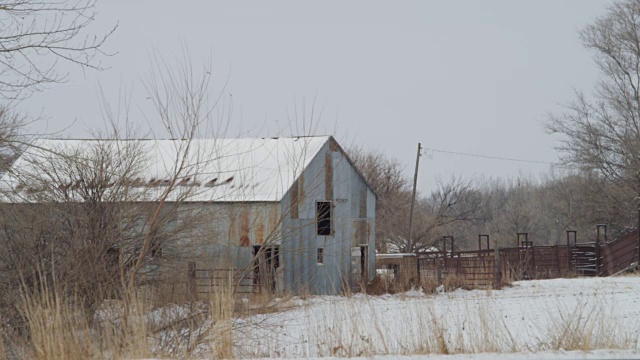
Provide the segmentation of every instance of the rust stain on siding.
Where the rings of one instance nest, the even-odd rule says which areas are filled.
[[[365,219],[353,219],[352,222],[352,227],[354,230],[352,241],[352,246],[360,246],[360,244],[369,244],[369,239],[371,235],[371,226],[370,222]]]
[[[334,139],[331,139],[330,144],[330,151],[334,152],[341,151],[338,149],[340,149],[337,143]]]
[[[359,243],[362,244],[367,244],[368,242],[368,236],[367,221],[363,219],[364,220],[360,220],[360,225],[359,223],[360,229],[360,236]]]
[[[250,212],[250,208],[242,209],[240,217],[240,246],[244,247],[248,247],[251,242],[249,237],[250,225],[250,218],[249,220]]]
[[[367,190],[364,184],[360,183],[360,192],[359,213],[359,217],[362,218],[366,218],[367,216]]]
[[[233,205],[232,205],[228,207],[229,226],[228,243],[230,244],[235,241],[236,237],[237,239],[236,217]]]
[[[333,177],[332,158],[331,153],[327,153],[325,157],[325,200],[333,200]]]
[[[264,237],[265,227],[261,220],[261,216],[258,217],[258,218],[260,222],[257,226],[256,231],[256,243],[259,244],[263,244],[264,242]]]
[[[358,219],[354,219],[353,218],[351,227],[353,230],[353,235],[351,240],[352,244],[351,246],[358,246],[360,237],[360,230],[359,221]]]
[[[278,234],[274,232],[276,232],[278,226],[279,218],[279,210],[277,205],[269,205],[267,209],[268,213],[268,232],[267,236],[269,237],[269,242],[272,242],[277,239]]]

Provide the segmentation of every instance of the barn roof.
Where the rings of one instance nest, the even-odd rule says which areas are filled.
[[[297,178],[330,138],[329,136],[312,136],[307,137],[247,138],[176,140],[73,140],[43,139],[35,141],[12,166],[12,170],[0,179],[0,185],[4,190],[4,202],[24,202],[51,201],[56,199],[41,198],[43,193],[64,193],[68,200],[80,200],[80,194],[74,199],[73,190],[77,181],[92,181],[87,178],[101,172],[127,173],[126,180],[128,187],[138,191],[127,191],[128,196],[136,195],[138,201],[154,199],[165,191],[172,178],[176,179],[175,191],[168,196],[167,201],[182,200],[196,202],[279,202]],[[109,185],[115,189],[120,185],[115,182]],[[143,160],[134,163],[133,157],[138,157]],[[55,191],[41,191],[45,188]]]

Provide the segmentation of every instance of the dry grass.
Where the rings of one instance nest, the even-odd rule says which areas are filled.
[[[421,287],[431,290],[430,284],[419,284],[416,278],[406,280],[398,279],[390,279],[388,277],[377,275],[374,279],[367,284],[365,288],[365,293],[371,295],[397,294],[408,291],[412,289]],[[434,282],[433,291],[437,286]],[[347,296],[351,296],[350,292]]]
[[[492,298],[494,290],[487,290],[486,298],[455,299],[443,302],[443,298],[412,296],[398,297],[394,301],[368,296],[356,296],[341,299],[313,300],[313,305],[297,309],[287,317],[271,322],[261,318],[250,330],[238,335],[235,354],[244,357],[344,357],[390,355],[498,353],[611,349],[639,349],[638,335],[617,323],[615,314],[600,307],[586,304],[602,303],[589,297],[566,304],[561,302],[555,305],[547,298],[548,311],[528,320],[533,328],[527,328],[524,334],[520,316],[507,318]],[[391,319],[380,308],[397,307]],[[294,330],[300,333],[300,337],[292,338],[282,332]],[[294,319],[300,319],[294,327],[280,327],[285,323]],[[523,320],[528,314],[522,313]]]
[[[211,293],[209,311],[210,319],[212,324],[213,348],[213,352],[218,359],[224,359],[233,357],[233,322],[235,306],[234,289],[231,278],[227,283],[222,286],[218,287],[218,291]]]
[[[437,279],[433,277],[423,277],[420,284],[424,292],[428,294],[434,294],[440,290],[440,289],[447,292],[453,291],[460,288],[464,289],[468,289],[472,287],[468,283],[464,277],[460,275],[454,273],[450,273],[445,275],[441,283],[437,281]]]
[[[437,289],[440,285],[436,278],[432,277],[422,277],[420,285],[423,290],[426,294],[435,294]]]
[[[390,293],[390,289],[392,281],[385,277],[378,275],[376,275],[372,281],[367,285],[366,289],[366,293],[372,295],[381,295],[385,294]]]
[[[29,341],[30,355],[35,359],[72,359],[89,358],[95,350],[90,337],[91,332],[89,324],[85,315],[82,311],[78,311],[72,302],[60,296],[58,292],[51,290],[45,285],[33,294],[24,293],[20,307],[29,330]]]
[[[310,328],[308,333],[313,336],[308,339],[312,351],[293,354],[289,356],[327,356],[342,357],[369,356],[393,354],[458,354],[488,352],[509,352],[517,349],[517,343],[499,315],[487,308],[482,311],[469,307],[459,314],[444,313],[431,302],[419,305],[407,303],[406,310],[401,315],[406,326],[399,329],[389,329],[387,321],[376,311],[375,306],[369,299],[362,301],[349,300],[345,302],[337,302],[324,309],[313,309],[311,313],[306,314]],[[474,319],[474,322],[452,327],[448,318],[453,315],[465,319]],[[244,356],[274,356],[276,352],[252,354],[245,349]],[[274,349],[285,348],[287,344],[277,344],[278,339],[269,339],[274,342],[270,346]],[[397,332],[391,336],[390,331]]]
[[[349,294],[344,298],[326,300],[313,298],[304,302],[308,307],[300,306],[301,298],[295,297],[294,319],[303,319],[304,327],[295,331],[304,332],[301,342],[293,345],[291,335],[282,333],[288,315],[279,311],[292,308],[284,305],[291,297],[279,298],[272,294],[247,297],[236,296],[230,282],[210,295],[205,302],[178,306],[169,304],[156,308],[149,306],[156,303],[134,291],[124,299],[110,301],[101,307],[95,317],[87,317],[80,307],[78,299],[63,297],[45,287],[36,292],[23,294],[20,309],[27,323],[28,335],[24,343],[25,357],[39,359],[134,358],[162,357],[167,358],[213,357],[218,358],[248,357],[317,356],[351,357],[358,356],[429,354],[465,354],[474,353],[561,350],[638,349],[638,335],[624,331],[613,319],[611,303],[606,307],[587,305],[600,302],[586,299],[577,306],[549,305],[549,318],[539,322],[532,341],[524,342],[520,334],[513,334],[513,327],[492,299],[494,292],[487,289],[486,297],[465,301],[453,298],[448,302],[439,297],[406,295],[381,306],[398,306],[393,319],[386,318],[378,308],[384,300],[375,297]],[[459,285],[460,278],[445,277],[446,285],[452,288]],[[5,349],[0,341],[0,360]]]
[[[553,318],[551,323],[546,332],[549,340],[547,347],[551,350],[574,350],[587,351],[599,349],[638,349],[638,334],[628,333],[622,330],[619,325],[611,321],[611,311],[599,305],[588,305],[583,303],[572,309],[563,308],[557,311],[557,317]]]
[[[445,291],[450,292],[448,291],[453,291],[460,288],[468,288],[469,285],[465,278],[461,275],[455,274],[448,274],[444,276],[443,283]]]
[[[124,357],[146,357],[150,355],[148,343],[148,323],[145,318],[147,310],[143,301],[133,295],[123,301],[117,301],[94,318],[92,314],[87,314],[81,306],[80,299],[63,296],[64,292],[52,290],[44,284],[40,289],[31,293],[23,292],[20,310],[25,320],[28,331],[25,348],[30,357],[36,359],[83,359],[99,357],[119,358]]]
[[[237,306],[231,286],[223,287],[209,298],[207,303],[189,303],[181,306],[168,304],[159,308],[152,308],[149,304],[158,302],[146,299],[137,291],[129,291],[123,299],[106,301],[94,314],[86,314],[79,299],[62,296],[66,292],[53,290],[44,286],[36,292],[23,292],[19,309],[25,320],[27,332],[18,345],[27,358],[37,359],[144,358],[156,356],[167,357],[191,357],[199,351],[212,353],[218,358],[228,358],[233,356],[233,322]],[[4,356],[4,348],[0,346],[0,353]]]

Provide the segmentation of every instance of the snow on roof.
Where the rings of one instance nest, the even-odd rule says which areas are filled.
[[[39,194],[44,193],[42,185],[38,188],[32,184],[48,184],[47,189],[64,190],[67,197],[77,182],[89,176],[77,168],[76,164],[90,168],[92,172],[107,171],[126,173],[125,179],[127,187],[145,193],[144,200],[156,199],[165,191],[172,178],[177,178],[175,189],[168,197],[168,201],[179,199],[196,202],[279,202],[293,183],[328,140],[329,136],[308,137],[250,138],[175,140],[38,140],[13,164],[11,172],[4,175],[0,180],[4,202],[32,202],[43,201]],[[135,156],[143,160],[135,164],[132,160]],[[81,195],[77,195],[75,200],[81,200]],[[108,163],[107,170],[102,169]]]

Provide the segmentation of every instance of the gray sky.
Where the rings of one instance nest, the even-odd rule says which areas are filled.
[[[147,71],[151,49],[170,59],[181,54],[181,42],[186,43],[196,64],[212,59],[214,84],[219,91],[229,78],[225,93],[232,94],[234,109],[229,135],[247,134],[273,137],[287,122],[287,110],[296,104],[316,102],[324,111],[316,132],[336,134],[344,146],[360,145],[401,159],[407,166],[407,174],[412,174],[417,143],[422,141],[424,147],[487,155],[546,161],[556,161],[552,138],[543,132],[544,113],[557,110],[573,97],[573,89],[590,91],[599,76],[589,53],[580,46],[576,30],[603,12],[610,0],[494,1],[229,1],[101,0],[98,5],[98,20],[93,28],[98,31],[119,22],[119,27],[108,43],[108,49],[119,54],[103,60],[111,69],[97,73],[70,67],[71,80],[32,97],[20,106],[33,113],[44,112],[50,121],[37,125],[50,131],[66,128],[76,119],[74,126],[63,131],[65,137],[80,137],[103,125],[99,88],[103,89],[109,102],[116,103],[122,85],[130,90],[131,119],[146,123],[140,109],[145,107],[145,94],[138,81]],[[434,188],[436,177],[447,178],[452,175],[502,177],[548,172],[548,166],[436,154],[431,158],[423,156],[418,189],[426,193]]]

